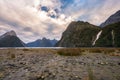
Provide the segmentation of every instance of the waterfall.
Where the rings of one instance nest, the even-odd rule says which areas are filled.
[[[112,43],[114,46],[115,40],[114,42],[115,36],[114,37],[114,33],[113,29],[111,33],[112,35],[112,39],[113,43]]]
[[[99,38],[102,32],[102,29],[97,35],[95,40],[94,41],[92,45],[94,46],[96,42]]]

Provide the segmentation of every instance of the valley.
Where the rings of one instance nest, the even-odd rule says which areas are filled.
[[[57,48],[59,49],[53,48],[36,48],[32,49],[28,48],[19,49],[11,48],[6,49],[2,48],[4,49],[0,49],[0,80],[120,80],[120,49],[118,48]]]

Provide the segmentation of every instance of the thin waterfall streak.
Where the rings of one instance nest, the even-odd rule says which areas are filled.
[[[102,29],[97,35],[95,40],[94,41],[92,45],[94,46],[96,42],[99,38],[102,32]]]

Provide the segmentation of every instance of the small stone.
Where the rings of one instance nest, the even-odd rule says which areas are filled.
[[[99,64],[103,65],[105,63],[102,62]]]
[[[108,64],[108,62],[105,62],[105,64]]]
[[[120,65],[120,63],[117,64]]]
[[[41,78],[44,78],[44,76],[41,76]]]
[[[2,73],[0,73],[0,78],[4,77],[4,74]]]
[[[78,76],[74,76],[77,78],[78,78]]]
[[[55,76],[55,73],[52,74]]]

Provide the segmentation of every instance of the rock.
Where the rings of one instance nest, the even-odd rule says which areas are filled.
[[[120,66],[120,63],[117,64]]]

